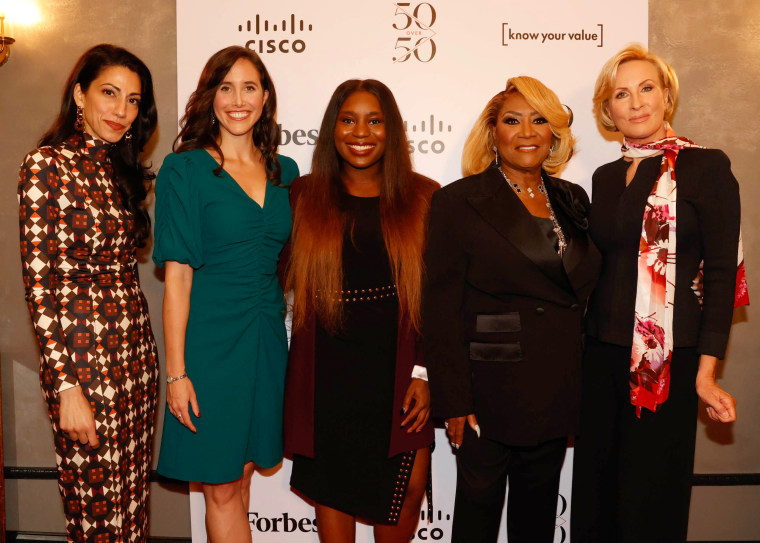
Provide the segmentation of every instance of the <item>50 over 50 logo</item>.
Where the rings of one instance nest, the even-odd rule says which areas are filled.
[[[398,2],[394,4],[395,8],[393,27],[398,33],[396,39],[393,59],[394,63],[402,63],[414,58],[418,61],[426,63],[431,61],[436,55],[436,45],[433,37],[437,34],[432,28],[435,23],[437,15],[435,8],[428,2],[413,3],[409,2]]]

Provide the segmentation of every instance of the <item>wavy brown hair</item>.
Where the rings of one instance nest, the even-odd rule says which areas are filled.
[[[263,91],[268,91],[268,98],[263,107],[261,116],[254,126],[252,137],[254,143],[264,156],[267,175],[267,179],[277,186],[280,182],[281,169],[276,154],[280,136],[280,130],[276,120],[276,94],[273,82],[264,64],[255,52],[241,46],[231,46],[217,52],[209,58],[202,72],[196,89],[191,95],[185,108],[185,114],[180,122],[181,130],[173,145],[173,150],[178,153],[201,148],[212,148],[220,156],[221,164],[215,171],[217,176],[221,173],[224,163],[224,156],[218,142],[220,135],[219,123],[214,121],[213,104],[218,88],[234,64],[240,59],[247,59],[258,71]]]
[[[421,290],[424,271],[423,257],[430,199],[439,184],[413,171],[403,121],[392,92],[381,81],[369,80],[349,80],[341,84],[332,95],[323,118],[313,157],[311,175],[296,205],[294,216],[291,257],[286,278],[286,290],[293,290],[293,329],[297,330],[305,325],[309,316],[315,314],[324,328],[333,333],[341,329],[343,322],[343,308],[337,293],[343,288],[342,249],[345,230],[352,227],[351,220],[340,204],[341,196],[345,191],[341,179],[343,162],[336,149],[334,133],[340,109],[348,97],[355,92],[368,92],[377,98],[384,116],[386,138],[381,170],[380,209],[383,236],[398,294],[400,315],[414,330],[419,330]]]

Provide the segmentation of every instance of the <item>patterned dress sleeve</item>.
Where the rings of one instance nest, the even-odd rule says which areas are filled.
[[[155,245],[152,259],[159,266],[163,266],[166,261],[173,261],[188,264],[196,270],[204,265],[201,234],[202,228],[201,201],[192,165],[186,153],[168,155],[159,172],[156,183],[155,228]]]
[[[79,385],[73,357],[66,344],[56,293],[58,276],[56,268],[59,249],[58,229],[60,210],[56,196],[60,178],[55,156],[47,149],[38,149],[26,156],[20,170],[18,194],[19,204],[20,244],[25,295],[40,348],[43,366],[43,383],[58,393]]]

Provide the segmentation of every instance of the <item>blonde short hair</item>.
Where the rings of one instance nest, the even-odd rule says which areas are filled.
[[[541,165],[548,174],[554,174],[570,159],[573,154],[576,141],[569,127],[572,119],[572,113],[564,108],[556,94],[537,79],[525,75],[508,79],[506,89],[493,97],[481,113],[465,143],[462,162],[462,169],[465,176],[473,175],[486,170],[495,159],[495,151],[494,130],[500,110],[509,95],[515,93],[522,95],[530,106],[546,119],[551,129],[553,150]]]
[[[610,131],[618,131],[608,112],[609,101],[614,90],[618,67],[623,63],[634,60],[642,60],[650,62],[657,70],[660,78],[660,82],[668,91],[665,112],[665,120],[670,121],[675,111],[679,89],[678,79],[674,70],[664,59],[648,50],[639,44],[631,44],[612,57],[603,67],[596,82],[593,100],[593,107],[596,118],[604,128]]]

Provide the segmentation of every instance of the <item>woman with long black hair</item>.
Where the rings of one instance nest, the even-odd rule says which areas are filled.
[[[429,395],[419,342],[421,283],[429,201],[438,184],[413,171],[401,115],[391,91],[380,81],[371,80],[347,80],[334,91],[323,119],[310,174],[294,182],[291,197],[295,216],[286,288],[293,291],[293,333],[289,360],[285,410],[285,447],[294,457],[291,486],[315,502],[320,542],[354,541],[356,519],[373,523],[376,542],[408,542],[414,533],[428,480],[433,427],[429,420]]]
[[[22,264],[28,304],[42,354],[41,382],[55,436],[55,448],[69,541],[137,542],[147,540],[149,486],[157,390],[158,360],[146,302],[139,286],[136,254],[150,234],[150,220],[143,205],[148,183],[155,177],[142,163],[140,153],[154,132],[157,120],[151,75],[144,63],[127,50],[103,43],[87,51],[78,61],[67,80],[58,118],[21,165],[19,188]]]

